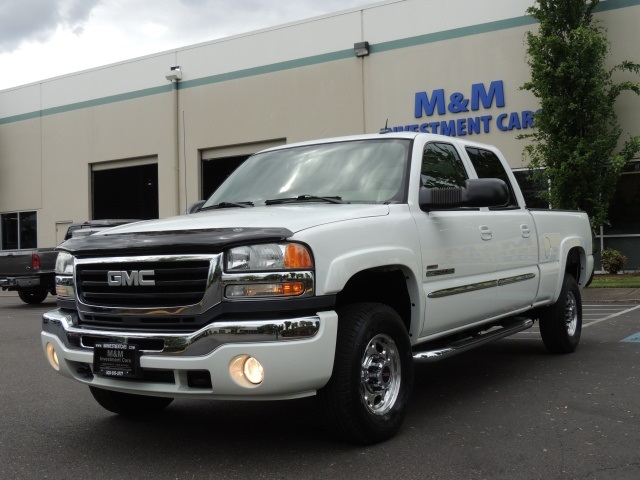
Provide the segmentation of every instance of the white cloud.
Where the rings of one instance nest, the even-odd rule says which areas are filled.
[[[82,70],[215,39],[369,4],[373,0],[283,0],[276,2],[269,0],[245,0],[241,2],[233,0],[3,0],[0,9],[0,63],[12,74],[0,76],[0,90]]]
[[[169,32],[169,28],[168,26],[153,22],[147,22],[146,24],[142,25],[141,30],[143,34],[147,37],[152,38],[156,38],[161,37]]]

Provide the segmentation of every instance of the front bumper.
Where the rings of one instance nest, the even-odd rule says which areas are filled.
[[[334,311],[320,312],[310,316],[263,321],[231,322],[216,322],[192,333],[152,333],[80,328],[75,311],[57,309],[44,314],[41,341],[46,353],[47,343],[54,347],[59,363],[59,373],[88,385],[127,393],[189,398],[267,400],[297,398],[312,395],[328,381],[332,372],[337,332],[337,315]],[[138,344],[141,351],[140,366],[144,374],[141,379],[113,379],[92,374],[93,346],[98,342],[114,342]],[[241,385],[231,376],[230,365],[240,355],[251,355],[263,364],[265,375],[264,381],[258,386]],[[194,375],[199,375],[207,371],[211,380],[207,386],[192,381]]]

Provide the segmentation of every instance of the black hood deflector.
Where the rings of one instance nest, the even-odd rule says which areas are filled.
[[[174,231],[117,233],[94,235],[69,239],[57,247],[58,250],[66,251],[78,257],[101,256],[176,254],[217,253],[231,247],[256,243],[263,243],[283,241],[294,234],[290,230],[282,228],[223,228],[219,229],[184,230]]]

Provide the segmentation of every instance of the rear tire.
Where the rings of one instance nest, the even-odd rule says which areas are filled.
[[[581,336],[582,320],[582,307],[580,290],[573,276],[565,274],[560,295],[556,303],[542,310],[539,319],[540,330],[543,342],[548,350],[553,353],[572,353],[577,347]]]
[[[22,301],[28,304],[39,304],[43,302],[46,298],[49,293],[45,290],[29,290],[25,291],[18,291],[18,295]]]
[[[360,303],[347,306],[339,310],[338,336],[333,371],[330,381],[318,393],[326,425],[332,434],[347,441],[370,444],[388,439],[398,431],[405,417],[413,383],[413,362],[409,337],[400,316],[390,306],[374,303]]]
[[[142,416],[151,415],[159,412],[166,408],[173,400],[173,398],[160,397],[140,395],[135,395],[107,390],[100,388],[88,386],[94,398],[102,407],[111,412],[126,416]]]

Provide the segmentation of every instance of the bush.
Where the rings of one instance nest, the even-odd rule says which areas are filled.
[[[621,270],[622,270],[627,261],[627,257],[625,256],[619,251],[612,249],[604,249],[601,254],[601,260],[602,266],[604,270],[611,274],[617,274]]]

